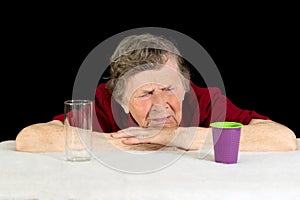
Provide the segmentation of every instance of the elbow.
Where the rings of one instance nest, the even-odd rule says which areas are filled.
[[[283,146],[285,151],[294,151],[298,150],[298,142],[295,134],[291,129],[287,128],[287,131],[284,131],[287,133],[284,142],[283,140],[284,144]]]
[[[298,142],[296,137],[295,135],[292,139],[291,145],[289,145],[289,150],[292,151],[298,150]]]
[[[30,127],[26,127],[22,129],[18,134],[15,140],[15,150],[18,151],[28,151],[28,147],[30,146],[30,133],[29,135],[30,131]]]

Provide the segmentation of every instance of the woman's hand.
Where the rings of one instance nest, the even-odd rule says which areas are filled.
[[[166,146],[177,147],[182,149],[191,150],[196,150],[201,149],[208,135],[209,128],[193,127],[164,128],[150,128],[130,127],[111,134],[112,138],[123,139],[122,142],[127,145],[146,144],[158,144]]]
[[[131,145],[138,144],[158,144],[165,145],[169,144],[171,140],[175,135],[175,130],[177,129],[164,129],[148,128],[134,127],[130,127],[111,134],[112,138],[119,139],[123,138],[122,142],[125,144]]]

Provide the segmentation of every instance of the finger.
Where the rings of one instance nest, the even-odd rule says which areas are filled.
[[[120,131],[118,132],[113,133],[110,135],[114,138],[128,138],[133,136],[129,135],[122,131]]]
[[[151,142],[145,139],[133,138],[134,137],[130,138],[129,138],[122,140],[123,143],[129,145],[140,144],[144,144],[149,143]]]

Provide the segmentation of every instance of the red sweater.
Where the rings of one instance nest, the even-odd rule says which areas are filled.
[[[254,111],[241,109],[234,105],[226,96],[222,94],[220,89],[215,87],[202,88],[191,83],[191,89],[185,96],[182,109],[182,119],[180,126],[186,127],[191,126],[209,127],[209,124],[214,121],[233,121],[242,123],[246,125],[254,118],[265,119],[269,119],[269,117],[261,115]],[[93,124],[93,131],[106,132],[106,133],[115,132],[121,129],[134,126],[138,126],[130,114],[126,114],[120,106],[113,99],[110,91],[106,88],[106,84],[102,83],[96,88],[95,102],[95,108]],[[63,121],[64,119],[64,114],[55,115],[53,119]]]

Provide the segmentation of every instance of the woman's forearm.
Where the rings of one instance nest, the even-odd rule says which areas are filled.
[[[270,120],[266,120],[254,119],[248,125],[244,125],[241,130],[240,145],[239,150],[242,151],[293,151],[298,149],[297,140],[295,135],[293,131],[285,126],[276,122]],[[162,132],[152,139],[148,139],[148,142],[152,142],[161,144],[169,146],[174,146],[188,150],[194,150],[209,149],[213,148],[212,132],[211,128],[195,127],[181,127],[176,130],[168,129],[163,129]]]
[[[148,144],[156,144],[181,148],[182,149],[191,150],[212,149],[213,147],[211,128],[195,127],[166,128],[159,130],[135,127],[123,130],[117,133],[112,133],[112,138],[122,141],[125,145]],[[245,125],[242,127],[239,151],[290,151],[298,149],[296,137],[292,130],[291,130],[285,126],[270,120],[252,120],[249,125]],[[63,151],[65,147],[65,139],[62,122],[56,120],[50,122],[31,125],[21,130],[16,139],[16,150],[19,151],[38,152],[53,151]]]
[[[40,123],[31,125],[26,127],[19,132],[17,136],[15,141],[16,145],[16,150],[18,151],[33,152],[47,152],[60,151],[64,151],[65,147],[65,143],[64,128],[63,123],[57,120],[54,120],[47,123]]]
[[[265,120],[253,119],[249,125],[243,125],[240,142],[240,151],[292,151],[298,149],[296,136],[292,130],[283,125],[273,121],[269,120]]]

